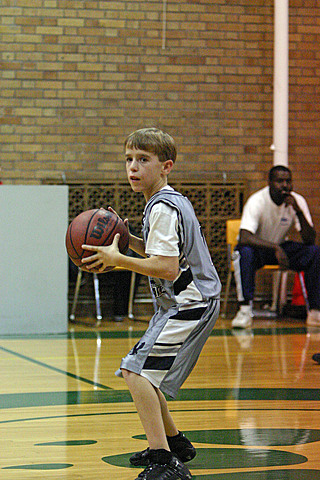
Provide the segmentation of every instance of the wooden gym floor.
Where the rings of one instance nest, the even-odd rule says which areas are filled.
[[[307,329],[304,322],[296,319],[256,319],[252,330],[232,332],[230,319],[219,319],[193,372],[182,388],[177,400],[169,403],[179,428],[186,433],[197,448],[197,457],[188,464],[195,480],[320,480],[320,366],[312,360],[313,353],[320,351],[320,329]],[[116,323],[104,319],[100,328],[70,324],[69,334],[53,336],[0,337],[1,390],[0,395],[0,478],[4,480],[47,479],[134,480],[141,469],[130,467],[128,459],[131,453],[146,447],[142,428],[124,381],[113,375],[121,359],[134,344],[147,326],[146,321],[128,321]]]

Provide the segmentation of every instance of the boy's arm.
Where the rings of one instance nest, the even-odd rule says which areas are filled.
[[[81,260],[89,272],[91,268],[98,268],[102,272],[108,266],[113,266],[120,267],[148,276],[164,279],[171,281],[175,280],[179,272],[179,260],[178,256],[162,256],[158,255],[142,258],[129,257],[120,253],[118,247],[120,235],[116,234],[112,245],[103,247],[85,245],[81,246],[86,250],[94,252],[91,256]],[[142,251],[138,249],[143,245],[143,241],[137,237],[130,235],[130,248],[141,255]],[[143,247],[143,255],[145,255]]]
[[[179,272],[179,257],[170,257],[157,255],[145,258],[139,259],[141,258],[130,257],[123,255],[120,252],[117,263],[117,266],[128,269],[147,276],[151,276],[157,278],[165,279],[170,281],[174,281],[177,277]]]
[[[135,236],[130,233],[129,236],[129,248],[138,254],[143,257],[146,257],[145,250],[145,245],[143,239]]]

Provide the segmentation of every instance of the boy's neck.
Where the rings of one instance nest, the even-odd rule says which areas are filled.
[[[159,192],[160,191],[164,188],[168,186],[167,180],[166,178],[166,182],[159,185],[151,192],[145,192],[144,195],[146,202],[148,202],[152,196]]]

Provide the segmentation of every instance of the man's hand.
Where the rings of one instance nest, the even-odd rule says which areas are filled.
[[[287,194],[284,201],[286,206],[291,205],[295,211],[299,221],[301,227],[300,234],[302,239],[305,244],[310,244],[310,245],[315,243],[316,233],[314,227],[309,224],[305,217],[303,212],[300,208],[296,200],[292,194]]]
[[[292,206],[296,213],[300,211],[300,209],[298,205],[294,196],[289,193],[285,196],[284,202],[286,206]]]
[[[289,260],[285,252],[280,246],[276,246],[275,251],[275,255],[278,261],[279,265],[281,269],[285,269],[289,268]]]

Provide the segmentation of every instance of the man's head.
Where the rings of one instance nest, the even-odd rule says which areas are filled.
[[[172,160],[172,162],[175,162],[177,154],[175,142],[173,138],[168,134],[159,129],[155,128],[144,128],[135,131],[128,136],[125,141],[125,147],[138,149],[146,151],[153,153],[158,156],[160,162],[164,162],[168,160]]]
[[[282,165],[278,165],[271,168],[269,172],[269,181],[270,195],[272,199],[277,205],[281,205],[285,200],[285,199],[290,193],[292,189],[292,175],[290,169]]]

